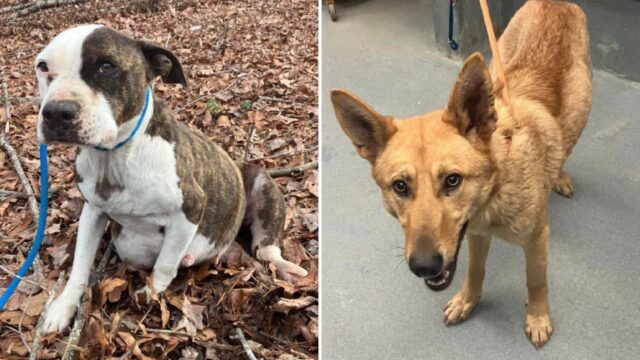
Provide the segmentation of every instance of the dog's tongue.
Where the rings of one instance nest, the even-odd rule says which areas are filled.
[[[456,267],[456,261],[454,261],[437,276],[432,278],[425,278],[424,280],[426,284],[430,289],[434,291],[438,291],[446,289],[451,283],[453,279],[455,273]]]

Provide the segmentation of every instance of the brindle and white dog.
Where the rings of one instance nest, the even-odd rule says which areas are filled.
[[[284,201],[274,181],[261,168],[234,163],[224,151],[200,133],[195,133],[175,121],[168,108],[152,96],[151,89],[155,78],[161,76],[164,82],[186,84],[181,64],[172,52],[147,42],[135,40],[102,25],[84,25],[61,32],[36,58],[36,70],[41,99],[37,133],[41,143],[65,143],[79,145],[76,161],[77,184],[86,201],[81,215],[71,275],[64,290],[52,305],[43,328],[45,332],[63,331],[68,325],[86,285],[100,240],[110,219],[112,237],[119,256],[133,265],[153,269],[153,288],[159,293],[167,289],[180,266],[189,266],[207,261],[220,254],[233,242],[242,226],[247,228],[252,236],[250,251],[259,259],[274,264],[279,275],[286,278],[291,274],[307,276],[304,269],[283,259],[278,244],[284,229]],[[142,290],[149,295],[150,290],[146,287]]]

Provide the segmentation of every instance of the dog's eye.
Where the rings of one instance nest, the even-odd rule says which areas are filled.
[[[110,73],[115,70],[116,66],[109,62],[104,61],[100,66],[99,69],[100,74],[101,73],[106,74]]]
[[[402,180],[397,180],[393,182],[393,188],[395,192],[399,195],[406,195],[408,191],[408,188],[406,182]]]
[[[44,61],[39,61],[36,66],[38,70],[44,73],[48,72],[49,70],[47,63]]]
[[[454,173],[447,176],[444,183],[445,191],[451,191],[459,187],[462,181],[462,176],[458,174]]]

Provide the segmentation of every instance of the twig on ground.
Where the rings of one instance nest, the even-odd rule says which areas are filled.
[[[245,143],[244,160],[245,162],[249,161],[250,152],[250,148],[252,140],[252,138],[255,128],[255,124],[251,122]]]
[[[25,3],[23,4],[19,4],[8,6],[7,6],[0,8],[0,14],[1,14],[18,11],[28,7],[32,5],[31,3]]]
[[[42,326],[44,325],[44,321],[49,310],[52,302],[53,301],[57,291],[61,284],[64,278],[65,272],[61,271],[56,282],[50,291],[46,290],[49,295],[44,307],[45,311],[41,315],[37,323],[34,336],[33,343],[30,350],[30,355],[29,359],[33,360],[37,359],[37,352],[40,345],[40,338],[42,334]]]
[[[74,358],[75,351],[81,347],[77,347],[86,320],[83,310],[83,305],[89,300],[86,292],[82,297],[79,307],[74,320],[74,325],[69,335],[68,343],[63,355],[63,360],[70,360]],[[113,244],[110,241],[101,260],[96,269],[92,274],[89,281],[89,288],[92,288],[103,275],[112,253]]]
[[[282,157],[293,156],[311,152],[318,150],[318,146],[317,145],[310,148],[295,151],[291,152],[285,152],[266,156],[254,158],[247,159],[244,161],[257,161],[261,160],[274,158],[278,157]]]
[[[38,204],[35,198],[33,190],[27,177],[20,163],[17,153],[15,149],[8,141],[3,134],[0,134],[0,147],[4,148],[5,152],[8,154],[12,164],[21,182],[28,197],[29,206],[33,216],[34,222],[38,220]]]
[[[89,1],[87,0],[38,0],[30,4],[30,6],[21,9],[13,14],[13,17],[20,17],[46,9],[64,5],[79,4]]]
[[[253,353],[253,352],[246,339],[241,329],[237,327],[235,328],[237,336],[240,341],[245,352],[247,356],[250,360],[257,360],[257,359]]]
[[[24,333],[20,330],[22,329],[17,329],[11,326],[6,325],[6,328],[18,334],[22,342],[27,350],[30,348],[24,336]]]
[[[6,79],[4,75],[4,71],[3,69],[0,73],[1,78],[2,82],[3,98],[5,114],[6,123],[5,124],[5,133],[9,133],[11,115],[10,110],[9,98]]]
[[[318,168],[318,161],[313,161],[298,167],[289,168],[285,168],[271,169],[267,171],[272,178],[290,176],[295,177],[309,170]]]
[[[7,268],[3,266],[0,265],[0,270],[1,270],[15,278],[18,278],[27,283],[38,287],[42,290],[49,294],[49,290],[43,285],[35,281],[28,279],[27,278],[18,276],[17,274],[11,271]]]
[[[29,195],[27,193],[23,192],[8,190],[6,190],[0,189],[0,198],[5,197],[3,198],[12,197],[25,198],[29,198]],[[56,193],[60,191],[60,188],[56,187],[51,187],[53,188],[49,189],[48,194],[49,198],[53,196]],[[35,194],[33,195],[39,202],[40,200],[40,194]]]
[[[269,97],[260,96],[259,99],[262,100],[275,102],[290,103],[294,103],[294,101],[292,100],[284,99]]]
[[[20,103],[32,103],[36,105],[40,104],[40,98],[36,96],[26,96],[20,97],[12,96],[8,96],[9,102]]]
[[[168,329],[144,328],[146,332],[156,333],[159,333],[171,335],[176,335],[188,337],[192,337],[187,333],[182,331],[176,331]]]

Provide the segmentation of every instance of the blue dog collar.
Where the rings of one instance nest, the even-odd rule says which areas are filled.
[[[117,149],[123,146],[132,139],[140,127],[143,121],[146,114],[149,102],[149,99],[151,95],[151,91],[149,87],[147,87],[145,98],[145,103],[141,114],[134,128],[127,138],[123,140],[117,144],[112,148],[106,148],[98,146],[94,146],[95,149],[101,151],[109,151]]]

